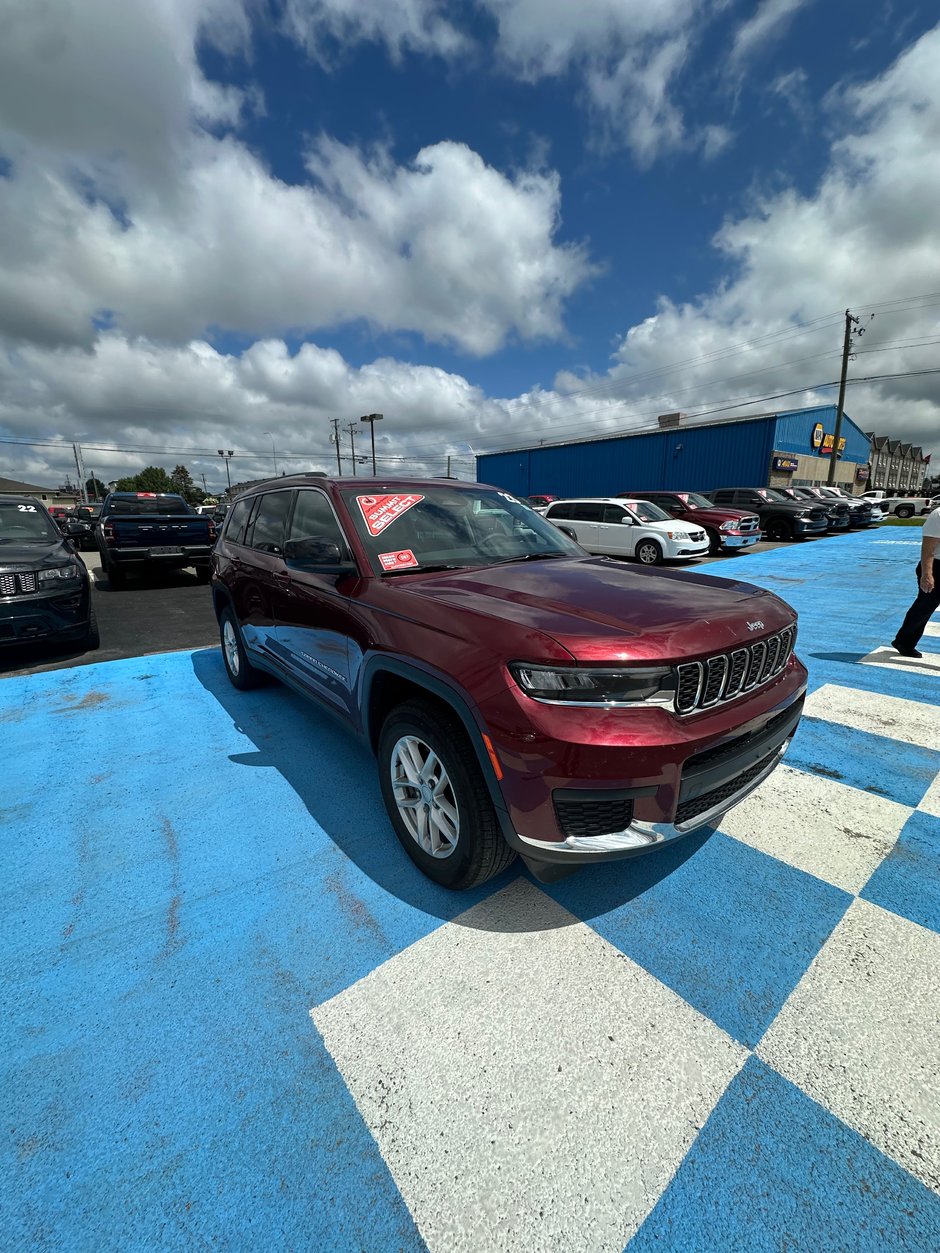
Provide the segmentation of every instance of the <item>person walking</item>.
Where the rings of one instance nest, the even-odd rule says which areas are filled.
[[[917,567],[918,595],[908,611],[891,646],[903,657],[921,658],[922,654],[916,646],[923,635],[930,617],[940,605],[940,561],[937,550],[940,545],[940,507],[927,516],[923,525],[920,562]]]

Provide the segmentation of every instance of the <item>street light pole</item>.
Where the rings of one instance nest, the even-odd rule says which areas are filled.
[[[219,456],[223,458],[226,470],[228,488],[229,494],[231,491],[231,483],[229,466],[230,460],[234,455],[233,450],[227,450],[219,449],[217,451]]]
[[[277,459],[276,455],[275,438],[273,434],[269,431],[265,431],[264,433],[270,436],[272,440],[272,453],[275,478],[278,474]]]
[[[383,419],[384,415],[380,413],[374,413],[360,417],[360,422],[368,423],[370,427],[373,477],[376,477],[376,463],[374,425],[376,421]]]

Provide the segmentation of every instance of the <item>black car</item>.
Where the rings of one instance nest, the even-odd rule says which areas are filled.
[[[848,530],[850,525],[849,506],[846,502],[834,500],[827,501],[818,496],[810,489],[806,487],[789,487],[775,489],[793,500],[802,503],[807,501],[811,504],[822,503],[826,509],[828,522],[829,531]]]
[[[43,641],[74,642],[88,649],[98,648],[98,628],[91,600],[89,575],[72,542],[64,536],[42,504],[28,497],[1,495],[0,500],[0,645]]]
[[[773,488],[719,488],[709,492],[708,496],[714,504],[747,510],[758,514],[765,537],[773,541],[789,540],[824,534],[828,528],[827,511],[820,500],[815,505],[808,501],[804,504],[791,500]]]

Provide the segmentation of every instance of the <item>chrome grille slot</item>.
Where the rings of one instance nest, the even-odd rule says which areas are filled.
[[[730,653],[730,661],[729,672],[724,694],[726,699],[738,694],[741,689],[749,659],[749,653],[747,649],[740,649]]]
[[[29,572],[19,574],[18,578],[20,586],[20,591],[24,593],[31,593],[36,591],[37,585],[36,573]]]
[[[5,595],[13,595],[15,592],[15,577],[11,574],[0,575],[0,594]]]
[[[707,660],[704,687],[700,703],[700,707],[704,707],[716,704],[720,700],[728,667],[728,659],[726,655],[722,654]]]
[[[683,713],[692,711],[697,705],[702,684],[703,670],[701,663],[693,662],[678,666],[676,694],[675,702],[677,711]]]
[[[751,647],[749,663],[744,685],[745,690],[752,688],[759,682],[766,655],[766,645],[764,641],[760,641]]]
[[[767,646],[766,659],[761,673],[760,680],[762,681],[775,673],[779,650],[782,642],[779,635],[770,637],[767,641]]]

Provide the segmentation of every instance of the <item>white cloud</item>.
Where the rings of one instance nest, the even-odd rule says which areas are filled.
[[[328,65],[338,58],[349,43],[362,39],[382,43],[394,60],[399,60],[407,52],[421,52],[450,57],[467,52],[471,41],[447,19],[448,4],[443,0],[359,0],[351,4],[349,0],[285,0],[283,26],[305,49],[311,58]]]
[[[755,56],[773,40],[781,35],[800,9],[813,0],[762,0],[755,14],[744,22],[736,31],[730,55],[733,62],[740,63]]]

